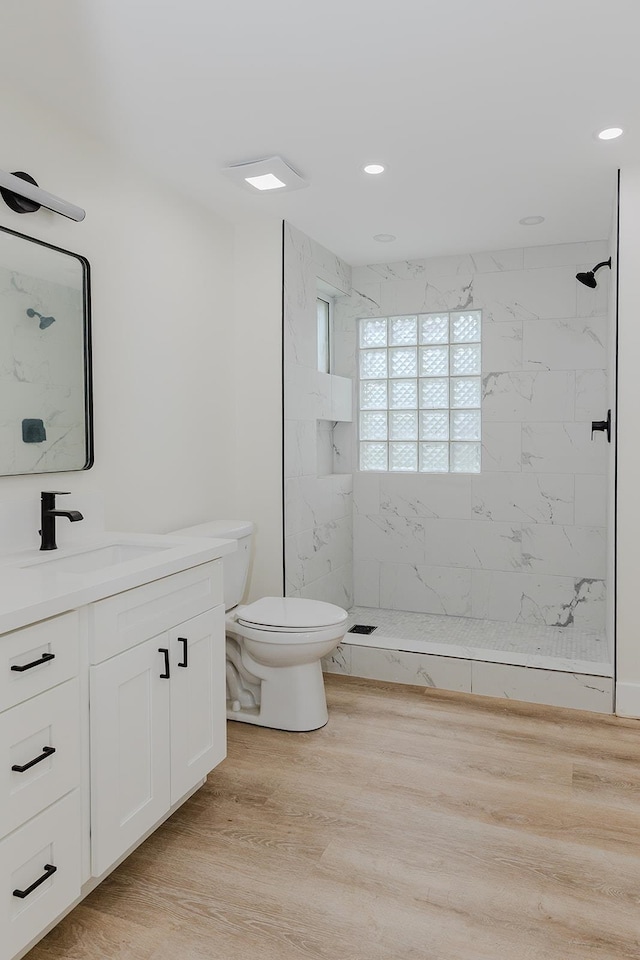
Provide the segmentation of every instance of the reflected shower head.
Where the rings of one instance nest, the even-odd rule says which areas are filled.
[[[39,329],[44,330],[55,322],[55,318],[52,316],[44,316],[32,308],[28,308],[26,312],[29,317],[31,318],[35,316],[39,317]]]
[[[611,257],[609,259],[598,264],[591,271],[576,273],[576,279],[589,288],[597,288],[597,281],[595,274],[599,269],[605,266],[611,268]]]

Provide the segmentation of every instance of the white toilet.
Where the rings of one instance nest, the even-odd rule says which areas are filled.
[[[266,597],[247,605],[239,605],[247,583],[253,525],[250,521],[210,521],[176,531],[175,535],[205,537],[237,540],[237,551],[223,558],[224,593],[226,616],[227,715],[229,719],[290,731],[309,731],[325,726],[328,716],[320,659],[333,651],[345,635],[348,614],[341,607],[325,602],[293,598]]]

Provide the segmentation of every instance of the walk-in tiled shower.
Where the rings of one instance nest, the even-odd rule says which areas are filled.
[[[575,274],[610,256],[607,241],[597,241],[349,268],[289,226],[285,232],[285,385],[286,565],[288,594],[324,599],[352,608],[352,621],[378,624],[370,638],[351,635],[327,669],[408,681],[414,667],[400,668],[409,655],[439,657],[463,662],[455,688],[495,692],[479,679],[489,670],[520,671],[515,687],[502,677],[503,695],[521,695],[523,678],[534,682],[530,698],[551,702],[570,702],[552,690],[564,679],[537,674],[564,674],[565,683],[588,691],[576,698],[589,709],[611,709],[612,638],[606,636],[609,541],[607,537],[608,474],[612,449],[602,432],[591,435],[591,421],[602,419],[611,405],[607,373],[613,356],[607,271],[600,271],[596,290],[576,282]],[[333,306],[332,374],[316,374],[315,306],[319,279]],[[331,409],[331,380],[352,385],[352,411]],[[579,678],[601,678],[599,695]],[[426,669],[422,682],[447,686]],[[474,669],[478,682],[463,680]]]

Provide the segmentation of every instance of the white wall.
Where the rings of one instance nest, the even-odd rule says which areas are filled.
[[[640,561],[640,502],[638,494],[640,473],[640,398],[638,394],[638,371],[640,367],[640,286],[638,280],[638,264],[640,260],[640,167],[621,170],[619,218],[618,365],[618,483],[617,506],[617,664],[616,713],[627,716],[640,717],[640,629],[637,598],[639,587]]]
[[[611,450],[607,465],[607,507],[606,524],[607,534],[606,553],[607,575],[606,632],[610,661],[615,664],[616,632],[616,494],[617,444],[617,366],[618,332],[617,304],[618,292],[617,276],[618,268],[618,180],[617,176],[612,198],[612,213],[609,246],[612,264],[609,280],[609,297],[608,312],[610,332],[608,340],[608,389],[607,408],[611,410],[612,420]],[[608,272],[604,269],[599,272],[598,276]]]
[[[92,265],[95,414],[95,468],[85,473],[7,478],[0,478],[0,500],[36,496],[41,489],[67,489],[73,492],[105,491],[107,525],[113,529],[161,532],[227,512],[234,488],[234,370],[228,359],[233,352],[233,231],[228,224],[156,184],[34,102],[13,93],[0,103],[3,169],[29,171],[44,188],[86,208],[87,218],[81,225],[47,212],[18,216],[0,201],[0,224],[85,255]]]

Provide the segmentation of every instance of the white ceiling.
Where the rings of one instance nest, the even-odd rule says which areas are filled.
[[[616,168],[640,160],[640,0],[367,0],[29,0],[3,0],[0,15],[0,72],[10,84],[27,90],[152,172],[232,222],[271,214],[287,219],[353,264],[524,245],[601,238],[609,233]],[[224,165],[279,153],[311,181],[308,189],[289,194],[248,194],[219,173]],[[625,127],[625,137],[607,144],[594,139],[594,132],[612,124]],[[374,179],[361,173],[362,164],[376,160],[388,164],[388,172]],[[543,226],[524,228],[517,221],[528,215],[545,215]],[[396,242],[382,245],[371,238],[378,233],[396,234]],[[37,157],[26,168],[37,176]]]

